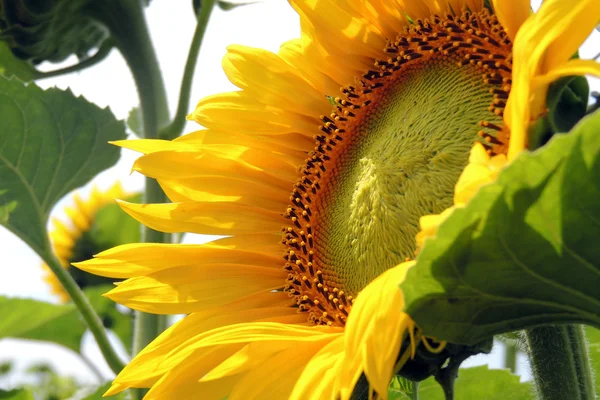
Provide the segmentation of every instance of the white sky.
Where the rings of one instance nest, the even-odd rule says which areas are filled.
[[[278,0],[266,0],[262,3],[243,7],[227,12],[215,9],[207,30],[193,84],[191,107],[204,96],[234,89],[221,70],[221,60],[228,44],[242,44],[277,51],[282,42],[298,36],[299,32],[298,18],[286,1]],[[153,0],[147,11],[147,17],[167,89],[171,114],[175,111],[181,78],[189,45],[195,26],[195,21],[189,0],[181,1]],[[113,51],[108,58],[98,65],[78,73],[62,77],[40,81],[40,86],[45,88],[53,86],[70,89],[77,95],[82,95],[90,101],[104,107],[108,105],[117,117],[125,120],[130,109],[138,104],[137,96],[131,75],[118,51]],[[28,247],[4,228],[0,227],[0,242],[2,258],[2,278],[0,282],[0,295],[28,297],[51,302],[55,301],[41,278],[40,260]],[[15,340],[0,340],[0,362],[9,359],[15,361],[18,370],[24,370],[33,360],[51,362],[60,372],[76,376],[83,382],[93,382],[94,378],[81,361],[71,352],[52,345],[35,345]],[[121,179],[128,190],[136,190],[142,188],[142,178],[139,174],[128,175],[136,154],[132,152],[124,151],[120,163],[96,178],[95,183],[102,187],[110,186],[116,179]],[[106,377],[112,376],[89,335],[84,340],[84,348],[87,355],[99,363]],[[600,52],[598,33],[595,40],[588,40],[582,50],[582,57],[590,57]],[[490,362],[495,367],[501,367],[501,352],[498,346]],[[200,128],[194,123],[188,123],[184,132],[189,132]],[[0,388],[13,386],[19,382],[0,381]],[[68,201],[62,200],[55,209],[60,210]],[[600,85],[598,80],[594,80],[593,87],[599,91]],[[72,65],[77,61],[73,58],[62,65]],[[484,362],[485,358],[469,361],[474,364]],[[60,65],[49,65],[46,69],[57,69]],[[89,191],[90,184],[83,191]]]

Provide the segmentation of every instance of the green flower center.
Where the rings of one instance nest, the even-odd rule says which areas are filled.
[[[419,230],[419,218],[424,215],[440,213],[453,204],[454,186],[467,163],[470,150],[478,136],[478,122],[487,119],[501,124],[501,118],[490,113],[488,109],[492,97],[487,86],[482,81],[482,71],[475,67],[458,67],[459,56],[448,56],[431,63],[422,63],[406,70],[399,79],[386,87],[382,96],[362,123],[358,124],[350,134],[349,145],[328,172],[326,185],[336,189],[324,192],[315,205],[315,214],[320,215],[314,229],[319,239],[317,257],[319,264],[330,266],[326,279],[354,295],[385,270],[413,257],[416,248],[415,237]]]
[[[293,224],[284,231],[284,242],[288,249],[285,268],[289,272],[286,290],[296,298],[300,309],[308,312],[309,320],[317,324],[344,325],[354,298],[366,285],[386,270],[414,256],[420,217],[441,212],[452,205],[455,185],[468,160],[470,150],[476,140],[480,140],[491,154],[505,151],[507,132],[502,127],[502,114],[511,84],[511,44],[495,17],[486,12],[441,18],[435,16],[429,21],[418,21],[384,49],[392,57],[375,62],[375,69],[367,72],[355,85],[343,88],[344,98],[335,100],[337,106],[331,115],[323,117],[322,135],[317,136],[317,147],[307,160],[300,179],[294,188],[286,215]]]

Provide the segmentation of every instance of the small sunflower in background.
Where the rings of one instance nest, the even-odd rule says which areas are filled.
[[[493,181],[498,171],[529,146],[528,129],[546,113],[545,95],[551,82],[565,75],[600,74],[597,62],[570,59],[598,22],[600,1],[546,0],[535,15],[525,0],[498,0],[485,7],[483,0],[291,0],[301,19],[302,38],[284,43],[277,54],[260,49],[231,45],[223,62],[225,73],[240,90],[203,98],[190,118],[208,128],[169,142],[154,140],[122,141],[119,145],[144,153],[133,169],[158,180],[173,203],[142,205],[122,202],[120,207],[151,229],[230,236],[204,245],[130,244],[106,251],[76,267],[101,276],[126,279],[106,296],[128,307],[153,314],[189,314],[154,340],[118,375],[107,395],[134,387],[151,388],[145,399],[349,399],[362,376],[368,381],[366,397],[386,397],[391,376],[398,373],[416,380],[426,378],[458,349],[427,337],[402,310],[404,302],[398,283],[402,282],[420,243],[454,207],[463,204],[481,185]]]
[[[113,284],[114,280],[87,273],[71,266],[72,263],[86,260],[103,251],[120,244],[139,242],[140,238],[140,224],[124,214],[116,204],[115,199],[128,199],[133,202],[139,195],[129,195],[122,190],[122,185],[118,182],[105,191],[94,187],[86,201],[78,194],[74,194],[72,198],[74,204],[64,209],[68,219],[65,223],[57,218],[52,218],[52,230],[49,235],[54,253],[62,265],[72,276],[81,289],[96,286]],[[52,293],[58,297],[61,302],[68,302],[70,298],[56,277],[47,265],[43,263],[43,268],[45,272],[44,280],[50,285]]]

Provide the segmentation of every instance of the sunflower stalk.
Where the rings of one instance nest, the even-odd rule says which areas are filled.
[[[541,400],[591,400],[596,398],[592,371],[589,360],[586,341],[582,326],[578,325],[557,325],[530,329],[525,331],[525,335],[538,397]]]
[[[47,250],[41,255],[43,259],[55,275],[76,306],[95,339],[101,352],[112,371],[116,374],[120,372],[124,367],[124,363],[118,356],[115,350],[110,342],[101,320],[73,278],[63,266],[52,252],[49,242],[46,247]]]
[[[143,0],[123,0],[121,1],[97,2],[98,6],[92,11],[93,16],[107,26],[118,48],[128,65],[134,79],[140,100],[140,107],[143,123],[143,137],[149,139],[155,139],[159,137],[159,129],[169,124],[169,113],[166,92],[157,57],[150,36],[144,13]],[[133,348],[133,355],[137,354],[167,328],[167,317],[140,312],[136,312],[134,329]],[[164,192],[156,180],[146,177],[143,203],[164,203],[168,201]],[[170,243],[172,239],[171,235],[142,226],[141,242],[164,243]],[[134,392],[134,398],[141,398],[144,391],[139,389]]]
[[[180,135],[184,128],[189,106],[192,82],[197,63],[198,56],[200,49],[212,11],[214,8],[215,0],[204,0],[197,16],[197,24],[188,53],[180,88],[178,104],[175,116],[170,124],[162,128],[159,133],[159,138],[168,140],[173,139]]]

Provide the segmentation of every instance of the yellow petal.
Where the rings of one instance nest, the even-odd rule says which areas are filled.
[[[363,370],[371,386],[383,399],[387,398],[387,389],[394,371],[394,367],[403,340],[413,328],[413,323],[409,316],[402,311],[404,304],[403,294],[397,287],[404,279],[409,268],[415,264],[410,260],[386,271],[369,284],[358,295],[348,319],[345,334],[345,355],[338,374],[340,393],[342,399],[349,399],[360,375]]]
[[[290,186],[295,180],[295,168],[288,162],[282,162],[273,158],[269,158],[264,154],[255,156],[256,158],[264,157],[257,166],[241,159],[243,156],[240,150],[234,157],[223,158],[223,153],[221,156],[203,152],[157,152],[141,157],[135,162],[133,170],[140,172],[147,176],[161,180],[168,180],[174,177],[178,179],[195,178],[206,176],[220,176],[239,179],[243,179],[258,185],[272,187],[281,190],[289,191]]]
[[[533,82],[535,86],[545,86],[562,77],[577,75],[583,76],[584,75],[591,75],[600,76],[600,63],[594,60],[589,60],[575,59],[569,61],[562,65],[553,69],[547,73],[536,78],[535,78]]]
[[[284,350],[277,353],[268,358],[264,356],[262,365],[260,367],[251,369],[243,375],[234,387],[229,397],[229,400],[274,399],[284,399],[288,398],[306,365],[313,356],[332,339],[328,339],[312,342],[293,344]]]
[[[512,41],[514,42],[518,31],[526,19],[528,18],[531,13],[531,9],[530,2],[518,0],[492,0],[494,13]]]
[[[201,245],[160,244],[146,243],[138,243],[122,245],[100,253],[93,259],[73,265],[87,272],[97,275],[115,278],[126,278],[138,276],[146,276],[159,271],[175,267],[229,264],[259,265],[264,267],[281,268],[281,256],[277,253],[265,253],[234,248],[236,241],[232,239],[227,241],[209,243]]]
[[[210,265],[174,268],[163,270],[147,276],[141,276],[128,279],[105,295],[114,301],[133,309],[156,314],[177,314],[195,312],[229,303],[256,293],[274,290],[282,287],[285,281],[286,275],[283,269],[253,266],[247,266],[231,264],[220,264],[215,266]]]
[[[158,231],[174,233],[179,232],[187,232],[214,235],[228,235],[254,233],[266,233],[279,231],[286,221],[280,213],[238,203],[223,202],[152,204],[137,204],[118,201],[121,208],[135,219],[149,227]]]
[[[257,99],[264,104],[270,104],[306,115],[319,115],[330,112],[331,107],[326,98],[315,90],[300,76],[295,68],[276,55],[266,50],[236,45],[228,46],[228,51],[223,60],[223,69],[232,83]]]
[[[223,326],[245,322],[258,321],[278,320],[284,316],[295,314],[295,309],[282,306],[287,298],[287,293],[262,293],[215,310],[199,313],[192,313],[169,328],[140,352],[118,375],[109,394],[113,394],[130,387],[148,387],[157,382],[160,377],[183,361],[185,357],[174,356],[169,358],[173,350],[191,338],[201,333]],[[220,358],[218,362],[213,365],[205,365],[204,375],[224,358]],[[268,306],[279,306],[277,309]],[[208,358],[215,355],[207,355]]]
[[[199,102],[190,118],[208,128],[214,128],[228,132],[236,132],[243,131],[247,134],[278,134],[292,132],[300,132],[310,137],[314,135],[315,127],[321,124],[318,114],[312,113],[308,115],[300,114],[293,110],[277,107],[277,104],[264,104],[257,101],[256,97],[245,92],[229,92],[206,97]]]
[[[344,352],[344,337],[341,335],[325,346],[314,356],[310,360],[299,377],[290,396],[290,400],[312,400],[333,399],[337,398],[336,386],[337,372],[339,365],[343,360]]]

